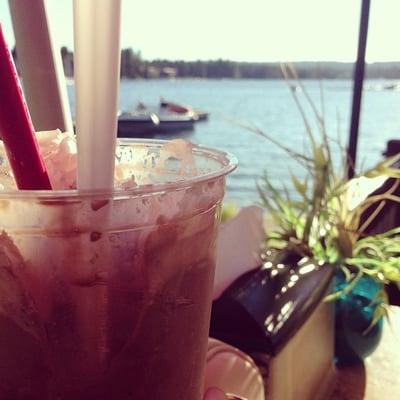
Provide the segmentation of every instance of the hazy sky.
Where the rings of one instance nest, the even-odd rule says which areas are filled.
[[[159,58],[192,60],[221,58],[225,59],[249,61],[286,61],[317,60],[354,61],[356,54],[361,0],[158,0],[122,0],[122,24],[121,39],[123,47],[132,47],[136,50],[141,50],[144,58],[149,59]],[[400,0],[372,0],[367,53],[367,61],[400,61]],[[47,0],[49,15],[57,43],[72,48],[73,43],[72,0]],[[0,20],[3,25],[10,45],[14,42],[8,7],[8,0],[0,0]],[[31,0],[25,0],[29,4]]]

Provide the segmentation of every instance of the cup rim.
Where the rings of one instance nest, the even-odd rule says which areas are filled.
[[[98,198],[105,199],[125,199],[142,195],[148,195],[188,188],[198,183],[215,180],[224,176],[235,170],[238,164],[237,158],[233,154],[215,148],[197,144],[192,144],[192,149],[193,153],[207,156],[219,162],[222,167],[213,171],[193,177],[188,177],[172,182],[154,183],[141,185],[130,189],[114,189],[110,190],[100,189],[83,189],[41,190],[20,190],[16,189],[10,190],[0,190],[0,200],[17,199],[23,199],[56,200],[58,201],[62,199],[69,200],[87,198],[94,199]],[[162,146],[164,144],[169,142],[169,140],[137,138],[118,138],[116,143],[126,146],[138,144]]]

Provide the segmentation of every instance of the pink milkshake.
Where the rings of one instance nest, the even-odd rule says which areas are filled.
[[[235,167],[235,160],[225,153],[187,144],[183,142],[132,141],[119,146],[117,152],[116,187],[114,192],[79,192],[73,189],[74,180],[62,180],[61,165],[70,172],[74,170],[74,158],[45,156],[50,142],[42,141],[46,162],[54,191],[18,191],[12,189],[12,182],[5,159],[0,167],[4,189],[0,194],[0,400],[150,400],[201,400],[203,372],[208,332],[215,260],[215,244],[220,206],[225,186],[225,176]],[[47,153],[53,155],[66,143],[64,139],[52,141],[54,146]]]

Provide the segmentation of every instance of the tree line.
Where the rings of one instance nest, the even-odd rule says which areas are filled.
[[[219,60],[175,61],[162,59],[149,61],[143,59],[141,52],[130,48],[121,50],[121,77],[128,79],[165,78],[219,78],[242,79],[283,79],[279,63],[270,63],[238,62],[220,59]],[[300,79],[350,79],[353,75],[354,63],[329,62],[296,62],[295,66]],[[400,62],[385,62],[381,63],[366,64],[366,77],[372,79],[400,79]],[[73,54],[64,46],[61,51],[66,76],[73,76]]]

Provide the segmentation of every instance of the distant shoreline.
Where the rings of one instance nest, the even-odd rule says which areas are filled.
[[[120,80],[121,82],[142,81],[167,81],[171,80],[182,81],[189,80],[220,81],[224,80],[235,81],[233,80],[242,81],[284,81],[284,78],[226,78],[224,77],[220,78],[216,78],[212,77],[206,78],[193,77],[187,76],[189,77],[177,77],[171,78],[167,77],[157,78],[135,78],[121,77]],[[380,81],[385,82],[392,83],[397,86],[400,85],[400,78],[367,78],[363,81],[368,82],[378,82]],[[352,76],[347,78],[302,78],[302,81],[316,81],[320,80],[325,81],[346,81],[353,82]],[[74,85],[74,78],[70,76],[65,76],[67,84]],[[382,89],[388,90],[395,88],[388,87],[383,87]],[[397,87],[396,90],[400,90]]]
[[[240,62],[225,60],[195,61],[155,60],[150,61],[142,59],[141,54],[129,48],[121,50],[121,78],[135,79],[186,78],[213,79],[217,78],[240,79],[282,79],[282,73],[280,67],[280,63]],[[294,62],[295,67],[300,79],[353,79],[354,63],[346,62]],[[396,62],[378,62],[366,64],[366,79],[400,79],[400,61]],[[63,46],[61,53],[66,77],[72,77],[74,68],[73,53]]]

